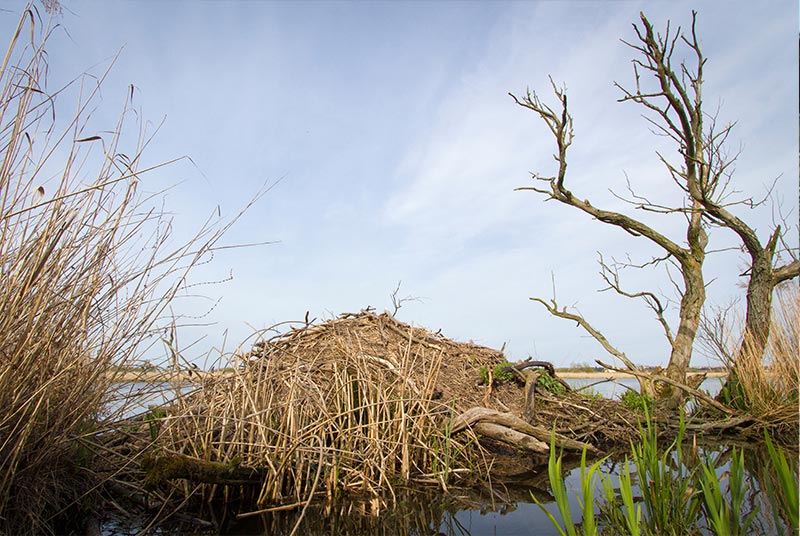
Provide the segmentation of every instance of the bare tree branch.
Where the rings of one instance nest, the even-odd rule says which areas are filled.
[[[405,302],[416,301],[420,301],[421,298],[412,296],[408,296],[401,298],[399,296],[399,292],[402,282],[403,281],[398,281],[397,285],[393,292],[389,295],[394,309],[391,314],[392,317],[396,316],[397,313]]]
[[[541,298],[533,297],[529,299],[535,301],[543,305],[551,315],[561,318],[574,321],[595,339],[600,343],[607,352],[620,360],[631,370],[638,370],[638,367],[622,352],[617,349],[596,329],[592,326],[580,315],[567,312],[566,308],[559,309],[559,307],[555,300],[551,300],[550,304]]]
[[[621,295],[632,299],[641,298],[655,314],[658,321],[661,325],[670,346],[674,345],[674,341],[670,327],[664,316],[666,309],[659,298],[654,293],[647,291],[643,291],[632,293],[625,291],[620,287],[618,270],[605,263],[601,254],[599,254],[599,263],[601,268],[600,275],[609,286],[601,291],[612,290]]]
[[[773,287],[783,282],[800,276],[800,261],[796,260],[773,270]]]
[[[577,208],[601,221],[621,228],[634,236],[645,236],[678,259],[687,259],[691,253],[644,223],[620,213],[603,210],[591,204],[588,199],[582,201],[564,186],[567,167],[566,153],[573,140],[572,119],[568,112],[566,93],[553,84],[554,91],[562,106],[562,113],[558,114],[542,102],[536,94],[529,91],[524,99],[518,99],[514,94],[508,93],[518,105],[531,110],[538,114],[544,121],[556,138],[558,152],[554,157],[560,166],[556,177],[546,179],[534,174],[534,178],[550,183],[550,190],[531,187],[516,188],[518,190],[531,190],[547,195],[549,199],[553,199]]]
[[[739,413],[725,406],[711,397],[707,394],[692,388],[681,382],[676,381],[666,376],[644,372],[639,370],[626,370],[606,364],[599,360],[595,361],[602,367],[609,370],[631,374],[641,379],[646,379],[650,381],[662,382],[673,386],[704,402],[710,406],[720,411],[729,415],[736,415]]]
[[[636,268],[640,269],[645,267],[658,265],[662,262],[667,261],[671,259],[671,254],[667,254],[661,257],[653,257],[651,260],[641,264],[636,264],[632,262],[628,254],[628,262],[620,262],[613,258],[612,259],[613,263],[619,267],[628,268]]]
[[[636,209],[654,213],[667,214],[686,211],[685,207],[671,207],[655,203],[646,197],[638,194],[633,190],[627,173],[624,173],[626,180],[626,188],[631,197],[627,198],[618,194],[611,189],[608,190],[614,197],[622,201],[631,205]]]
[[[684,380],[705,298],[705,287],[702,270],[708,238],[704,227],[703,206],[695,197],[701,190],[701,178],[705,163],[701,90],[704,61],[693,24],[691,36],[684,36],[679,29],[674,33],[668,24],[665,35],[656,35],[650,23],[642,13],[641,24],[633,26],[639,42],[630,46],[643,56],[634,60],[635,91],[628,90],[617,84],[623,95],[620,101],[632,101],[654,112],[658,121],[649,120],[659,135],[667,136],[677,143],[682,162],[677,166],[658,154],[673,180],[687,196],[683,206],[670,207],[654,203],[645,197],[636,195],[628,184],[632,197],[629,201],[637,209],[659,213],[683,213],[687,219],[686,246],[682,246],[647,224],[624,214],[599,208],[586,199],[579,198],[566,187],[567,150],[573,141],[573,122],[568,110],[566,90],[550,83],[561,108],[560,112],[542,102],[538,95],[528,90],[524,99],[511,95],[516,104],[536,113],[554,136],[557,148],[554,158],[558,164],[557,174],[549,179],[534,173],[535,180],[547,183],[550,188],[534,186],[519,189],[531,190],[583,211],[601,222],[619,227],[634,236],[643,236],[664,250],[665,258],[677,263],[683,280],[678,329],[673,335],[664,318],[664,305],[651,293],[626,294],[644,299],[655,313],[672,345],[669,365],[666,374],[674,380]],[[616,356],[622,353],[612,347],[605,338],[580,317],[539,300],[555,315],[575,320]],[[683,61],[677,70],[672,67],[672,56],[678,44],[686,44],[695,61],[691,69]],[[644,89],[642,74],[651,75],[657,83],[653,90]],[[626,295],[609,271],[606,280],[610,287]]]
[[[611,289],[624,296],[644,299],[654,312],[672,346],[669,364],[664,374],[674,383],[684,381],[698,328],[706,295],[703,266],[707,253],[709,226],[727,227],[737,235],[749,255],[746,328],[743,343],[751,350],[764,347],[769,334],[772,293],[776,284],[800,276],[800,250],[786,244],[782,225],[774,225],[764,243],[754,229],[732,212],[734,206],[756,207],[771,197],[771,188],[763,201],[744,196],[732,187],[732,178],[740,151],[728,152],[727,145],[735,124],[717,125],[718,110],[712,116],[704,112],[702,90],[705,62],[697,32],[697,14],[693,11],[690,31],[685,33],[667,24],[665,34],[656,33],[643,13],[633,27],[636,39],[623,42],[640,55],[632,61],[634,79],[632,89],[614,84],[622,92],[619,102],[632,102],[643,107],[653,132],[674,142],[676,158],[671,159],[657,151],[657,156],[684,197],[678,206],[667,206],[635,193],[626,175],[628,198],[611,193],[637,210],[661,214],[682,214],[686,220],[685,242],[677,243],[651,226],[625,214],[602,209],[573,193],[567,186],[567,152],[574,139],[573,121],[568,108],[566,89],[549,80],[559,106],[551,107],[529,90],[523,99],[510,94],[516,104],[534,112],[547,126],[556,143],[557,174],[550,177],[532,174],[536,184],[518,190],[530,190],[579,210],[604,223],[618,227],[631,235],[645,237],[666,253],[643,266],[668,261],[667,275],[681,297],[677,330],[672,332],[664,319],[665,305],[651,292],[626,292],[620,287],[617,267],[611,268],[601,260],[601,275]],[[580,316],[558,308],[554,299],[550,303],[533,297],[554,315],[576,321],[616,357],[624,356]],[[781,265],[779,261],[785,251],[792,261]],[[671,265],[679,270],[681,277],[671,271]],[[686,59],[674,56],[680,50]]]

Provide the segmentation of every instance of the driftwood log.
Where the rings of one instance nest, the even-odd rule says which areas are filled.
[[[537,453],[549,453],[549,445],[553,432],[544,428],[532,425],[521,418],[511,413],[502,413],[492,409],[483,407],[474,407],[453,418],[451,422],[451,432],[456,433],[470,427],[480,435]],[[596,448],[589,444],[567,438],[560,434],[555,434],[555,443],[557,447],[574,451],[581,451],[585,449],[589,452],[597,452]],[[517,432],[514,435],[508,432]]]
[[[549,451],[549,445],[527,434],[515,430],[511,428],[490,422],[478,422],[473,426],[473,430],[481,436],[496,440],[523,450],[539,454],[547,454]]]
[[[503,370],[513,371],[524,383],[528,383],[528,379],[531,375],[526,373],[527,369],[535,367],[543,368],[549,376],[562,385],[566,391],[571,391],[572,389],[570,385],[556,375],[554,366],[549,361],[535,360],[529,359],[518,363],[504,367]]]

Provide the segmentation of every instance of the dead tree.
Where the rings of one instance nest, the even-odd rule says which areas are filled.
[[[800,277],[800,262],[797,257],[798,249],[785,245],[782,226],[778,224],[771,229],[765,244],[760,239],[755,229],[732,212],[734,206],[754,208],[765,202],[768,198],[759,201],[749,198],[724,202],[717,191],[725,189],[730,179],[730,174],[726,174],[724,167],[716,162],[725,162],[725,156],[716,152],[718,148],[711,137],[706,145],[707,159],[710,163],[701,173],[701,187],[696,198],[704,208],[704,215],[711,223],[728,229],[736,234],[749,258],[749,268],[742,274],[747,276],[746,307],[745,324],[739,348],[735,354],[735,364],[745,359],[760,362],[763,358],[770,332],[773,291],[782,282]],[[787,253],[791,261],[776,266],[780,249]],[[723,139],[727,137],[733,125],[727,125],[717,136]]]
[[[657,153],[673,181],[684,194],[684,204],[678,208],[660,205],[634,193],[626,200],[638,209],[662,214],[683,213],[687,222],[685,244],[679,245],[643,222],[620,213],[603,210],[576,196],[565,185],[567,166],[567,150],[573,141],[572,118],[568,111],[566,91],[551,83],[561,109],[556,110],[543,103],[535,93],[528,92],[525,98],[512,97],[518,105],[533,111],[545,122],[556,140],[558,171],[556,177],[543,177],[534,173],[534,179],[547,183],[550,188],[526,187],[519,190],[531,190],[578,209],[607,224],[616,226],[635,236],[643,236],[664,250],[665,255],[652,262],[670,262],[677,266],[682,278],[678,330],[673,334],[664,317],[664,306],[654,294],[649,292],[628,293],[621,289],[617,275],[601,260],[602,275],[611,288],[624,296],[643,298],[655,313],[671,346],[671,355],[664,377],[684,383],[705,299],[703,268],[708,240],[706,225],[715,225],[729,228],[739,236],[751,259],[748,284],[746,329],[744,343],[750,347],[750,355],[762,356],[769,332],[772,291],[780,282],[799,276],[800,264],[796,259],[782,266],[774,267],[777,245],[782,238],[780,225],[773,230],[763,247],[755,231],[731,212],[727,189],[734,157],[728,157],[724,145],[733,125],[716,132],[714,118],[703,111],[702,89],[705,60],[696,35],[696,12],[692,13],[691,35],[685,36],[679,27],[673,34],[668,22],[665,35],[657,34],[644,14],[640,14],[641,25],[633,24],[637,42],[625,43],[640,54],[634,61],[635,89],[629,90],[616,84],[623,94],[620,102],[631,101],[647,108],[654,118],[647,118],[657,134],[666,136],[676,144],[678,157],[675,162]],[[544,305],[551,314],[575,321],[631,370],[637,368],[581,316],[559,308],[555,301],[548,303],[539,298],[532,298]],[[685,45],[693,59],[691,67],[685,60],[673,67],[673,52]],[[753,205],[752,199],[737,203]],[[703,123],[709,118],[709,128]],[[676,393],[668,389],[663,394]]]
[[[684,206],[664,207],[634,194],[630,201],[636,208],[659,213],[683,213],[686,218],[685,244],[679,244],[645,223],[622,213],[604,210],[573,194],[566,186],[567,168],[567,150],[573,141],[572,118],[569,114],[566,91],[552,84],[561,109],[555,110],[542,102],[536,94],[529,91],[523,100],[511,95],[517,104],[534,112],[546,123],[556,140],[558,171],[556,177],[543,177],[534,173],[534,178],[550,185],[547,189],[534,186],[519,189],[534,191],[584,212],[604,223],[619,227],[634,236],[643,236],[666,252],[657,262],[670,261],[675,263],[680,271],[682,282],[678,330],[673,334],[663,316],[664,309],[653,293],[636,293],[632,295],[621,291],[619,284],[611,285],[614,289],[625,295],[645,298],[661,322],[671,346],[671,355],[664,376],[678,382],[685,382],[705,297],[703,267],[708,239],[703,218],[703,205],[691,192],[700,192],[701,174],[706,165],[704,147],[702,100],[700,91],[703,61],[701,56],[693,74],[682,62],[677,75],[671,64],[676,37],[670,35],[669,25],[664,39],[654,37],[650,22],[642,15],[643,29],[634,25],[640,44],[631,46],[642,54],[643,58],[633,60],[637,90],[633,93],[624,90],[623,100],[633,100],[658,113],[660,122],[650,121],[654,126],[677,142],[682,164],[677,168],[659,153],[659,158],[666,166],[673,180],[686,193]],[[631,369],[637,368],[581,317],[537,298],[553,314],[576,321],[604,346],[607,351],[619,358]],[[644,94],[640,89],[640,69],[654,73],[663,88],[677,85],[680,89],[679,96],[662,90]],[[667,103],[663,108],[653,105],[651,100],[666,97]],[[668,387],[661,394],[668,396],[678,392]]]
[[[752,198],[731,199],[730,183],[732,176],[732,165],[736,158],[725,151],[725,143],[734,125],[729,124],[717,131],[714,117],[703,116],[701,95],[703,67],[705,62],[696,33],[696,13],[693,13],[691,34],[670,36],[668,27],[666,36],[657,35],[646,18],[641,14],[642,28],[634,26],[639,43],[629,45],[644,57],[644,61],[635,61],[636,87],[633,93],[621,88],[624,94],[623,101],[629,100],[645,106],[655,113],[659,122],[652,122],[662,133],[670,137],[679,145],[682,157],[680,169],[662,159],[676,183],[682,187],[693,204],[702,208],[702,215],[709,223],[732,230],[739,238],[750,259],[747,287],[745,328],[740,349],[736,354],[736,363],[741,359],[761,360],[769,337],[773,290],[779,283],[800,276],[800,262],[796,259],[797,249],[785,248],[794,258],[787,264],[775,266],[776,252],[783,239],[782,227],[776,224],[763,246],[755,230],[732,212],[734,206],[753,208],[767,201],[756,201]],[[673,70],[670,63],[672,51],[681,42],[694,58],[695,67],[692,71],[682,62],[678,71]],[[640,70],[653,76],[657,81],[656,90],[643,90],[640,80]],[[703,119],[709,119],[707,130],[703,130]]]

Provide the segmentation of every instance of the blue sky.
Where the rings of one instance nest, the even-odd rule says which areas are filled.
[[[497,347],[506,343],[511,360],[533,356],[565,365],[606,357],[600,347],[570,323],[552,318],[529,296],[552,296],[552,273],[560,303],[574,306],[636,362],[665,365],[669,351],[657,324],[643,304],[601,292],[596,253],[643,262],[659,252],[645,242],[533,194],[513,189],[530,184],[529,171],[554,172],[550,132],[529,112],[517,107],[506,93],[523,94],[528,86],[550,99],[548,75],[567,85],[576,127],[568,180],[575,194],[605,208],[627,210],[608,190],[624,193],[626,172],[639,192],[658,199],[675,200],[674,186],[656,160],[655,150],[669,148],[650,132],[636,105],[618,103],[614,80],[630,87],[632,51],[619,41],[634,38],[631,26],[643,9],[660,30],[668,19],[687,27],[692,9],[698,10],[698,28],[707,60],[704,96],[708,111],[720,106],[720,119],[739,121],[730,142],[732,151],[742,149],[734,179],[739,189],[758,197],[779,176],[775,192],[794,225],[789,240],[797,244],[798,140],[798,2],[635,2],[631,1],[463,2],[68,2],[50,48],[52,88],[84,72],[101,73],[119,51],[93,120],[111,127],[120,111],[129,83],[136,86],[135,104],[148,121],[164,124],[145,154],[145,163],[191,157],[145,177],[144,187],[154,192],[173,184],[164,201],[175,217],[176,239],[187,236],[218,208],[230,218],[265,184],[282,179],[228,234],[226,244],[277,241],[275,245],[221,252],[193,275],[195,282],[234,278],[222,284],[199,287],[210,299],[178,301],[177,312],[195,315],[219,298],[219,304],[201,320],[216,325],[187,331],[183,343],[206,336],[191,352],[221,345],[226,331],[228,351],[258,329],[306,315],[326,318],[365,307],[390,308],[389,294],[402,279],[401,295],[422,298],[404,305],[397,317],[454,338]],[[709,304],[724,305],[742,296],[743,255],[735,251],[713,255],[708,261]],[[664,272],[625,271],[622,283],[632,290],[646,288],[674,296]],[[772,221],[772,210],[741,212],[765,236]],[[681,241],[680,219],[650,220],[667,234]],[[737,244],[724,230],[713,230],[711,248]],[[16,12],[0,11],[5,36],[16,21]]]

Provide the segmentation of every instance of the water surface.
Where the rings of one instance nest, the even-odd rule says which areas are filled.
[[[550,497],[546,482],[546,467],[541,467],[543,474],[538,487],[509,489],[498,483],[496,495],[454,491],[449,497],[435,491],[411,491],[393,507],[379,507],[377,514],[373,505],[354,503],[342,506],[339,511],[324,508],[309,507],[303,516],[298,534],[364,536],[376,534],[471,536],[488,535],[505,536],[528,535],[557,536],[559,533],[539,506],[533,502],[532,492],[548,511],[560,520],[557,507]],[[233,535],[276,534],[290,534],[301,513],[297,510],[259,515],[241,520],[224,520],[226,513],[217,513],[217,519],[223,523],[223,534]],[[133,383],[119,386],[120,393],[144,395],[134,404],[130,402],[125,412],[136,413],[146,409],[148,405],[161,403],[173,392],[164,390],[164,385]],[[628,388],[639,389],[635,378],[624,378],[600,383],[595,379],[570,379],[566,381],[575,388],[590,386],[589,390],[609,398],[619,398]],[[580,470],[576,468],[566,476],[565,483],[570,495],[571,511],[576,522],[580,520],[580,507],[577,498],[580,488]],[[724,379],[710,378],[699,387],[714,397],[719,391]],[[609,460],[604,463],[603,471],[615,475],[620,469],[621,463]]]

